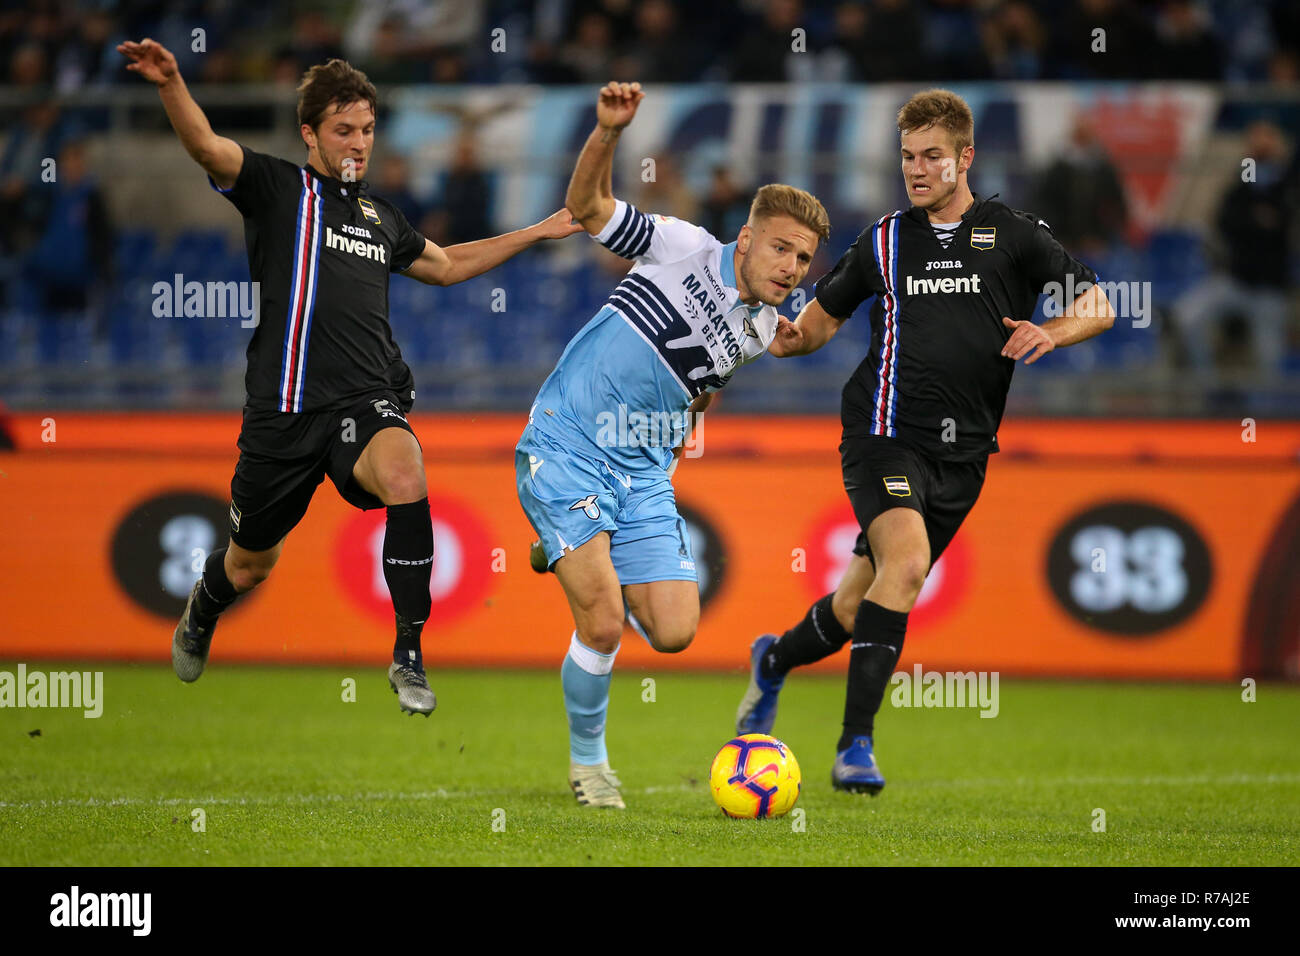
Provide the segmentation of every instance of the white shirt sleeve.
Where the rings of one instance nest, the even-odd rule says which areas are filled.
[[[643,262],[657,263],[679,261],[699,249],[710,238],[708,232],[699,226],[671,217],[644,214],[626,201],[616,199],[615,210],[606,226],[593,238],[619,256]]]

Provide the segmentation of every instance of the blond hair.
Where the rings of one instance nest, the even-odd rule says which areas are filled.
[[[897,113],[897,124],[900,135],[937,125],[950,133],[958,156],[973,143],[973,116],[970,107],[962,97],[950,91],[942,89],[929,89],[914,94]]]
[[[758,189],[752,202],[748,219],[751,225],[758,220],[779,216],[788,216],[812,230],[823,241],[828,239],[830,230],[829,217],[822,203],[809,192],[784,184],[767,184]]]

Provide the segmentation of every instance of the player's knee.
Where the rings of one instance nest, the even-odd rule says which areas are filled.
[[[251,590],[263,582],[270,574],[274,563],[237,563],[227,575],[236,592],[243,593]]]
[[[696,633],[697,621],[679,621],[662,623],[656,622],[647,629],[647,634],[654,649],[662,653],[678,653],[690,646]]]
[[[618,647],[623,633],[622,619],[611,619],[588,622],[578,629],[579,638],[582,643],[598,653],[607,655],[613,653]]]
[[[377,483],[379,487],[379,497],[387,504],[400,504],[416,502],[427,496],[427,488],[426,477],[423,469],[404,465],[387,468],[377,475]]]
[[[924,555],[913,553],[896,557],[887,567],[887,573],[895,590],[912,601],[919,595],[929,571],[929,561]]]

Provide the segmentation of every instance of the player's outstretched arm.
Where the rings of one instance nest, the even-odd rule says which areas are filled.
[[[814,296],[801,311],[793,323],[779,315],[776,334],[768,350],[774,357],[789,357],[808,354],[820,348],[830,340],[844,323],[844,319],[839,319],[826,312]]]
[[[243,163],[243,151],[237,143],[214,133],[205,115],[189,93],[177,66],[175,58],[164,46],[148,38],[138,42],[128,41],[118,45],[117,50],[130,59],[126,69],[136,73],[156,86],[168,117],[183,146],[195,161],[204,168],[220,188],[227,189],[233,186]]]
[[[644,95],[639,83],[610,82],[600,90],[597,106],[597,126],[590,135],[579,157],[566,194],[565,205],[586,231],[592,235],[599,234],[612,216],[615,208],[615,201],[612,191],[612,164],[615,147],[622,130],[631,122]]]
[[[1051,319],[1039,326],[1027,321],[1017,321],[1005,316],[1002,323],[1013,330],[1000,355],[1016,361],[1025,356],[1025,365],[1031,364],[1043,355],[1058,347],[1064,347],[1088,340],[1113,326],[1115,315],[1106,295],[1099,285],[1093,284],[1073,301],[1060,317]]]
[[[405,270],[404,274],[427,284],[446,286],[472,278],[486,272],[539,241],[566,237],[582,231],[582,226],[575,222],[567,209],[561,209],[544,220],[526,228],[490,238],[442,248],[426,238],[422,254]]]

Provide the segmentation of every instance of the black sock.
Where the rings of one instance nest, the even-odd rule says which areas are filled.
[[[191,616],[194,626],[202,630],[206,630],[215,624],[217,617],[234,602],[238,594],[226,573],[224,567],[224,559],[227,549],[223,548],[209,554],[200,581],[200,585],[191,610]]]
[[[865,599],[859,607],[855,620],[848,675],[843,730],[837,750],[845,750],[852,742],[853,737],[861,735],[871,736],[874,731],[874,718],[881,705],[887,684],[900,655],[904,640],[908,617],[907,613],[889,609]]]
[[[397,633],[393,653],[395,662],[422,665],[420,641],[421,631],[431,608],[430,586],[434,547],[432,525],[427,496],[417,502],[388,506],[383,552],[384,574],[394,606]]]
[[[836,652],[849,641],[851,634],[843,628],[833,613],[832,604],[834,593],[824,596],[812,604],[804,618],[775,642],[760,663],[760,671],[765,680],[783,676],[792,668],[812,663]]]

